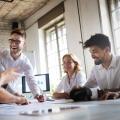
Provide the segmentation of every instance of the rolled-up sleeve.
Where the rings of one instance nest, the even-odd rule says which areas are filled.
[[[86,82],[86,78],[85,73],[81,71],[81,72],[76,73],[78,74],[77,77],[77,83],[79,83],[75,85],[78,87],[84,86],[84,85]]]
[[[5,69],[2,63],[2,59],[3,57],[1,49],[0,52],[0,72],[6,71],[5,70]]]
[[[91,88],[98,87],[97,82],[95,77],[94,68],[91,72],[90,76],[88,80],[85,84],[85,86]]]
[[[26,80],[29,87],[31,91],[34,96],[43,94],[42,90],[40,90],[42,89],[38,87],[37,82],[35,79],[34,75],[33,74],[33,68],[29,60],[27,60],[24,65],[24,75],[26,76]]]
[[[64,92],[64,82],[65,81],[61,80],[56,89],[55,92],[60,92],[58,93]]]

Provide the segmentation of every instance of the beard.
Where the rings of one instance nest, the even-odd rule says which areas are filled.
[[[21,50],[19,49],[12,49],[11,47],[10,52],[11,56],[13,57],[17,56],[16,57],[20,56],[21,52]]]
[[[95,62],[95,65],[99,65],[103,63],[103,62],[100,58],[99,60],[95,60],[94,64]]]

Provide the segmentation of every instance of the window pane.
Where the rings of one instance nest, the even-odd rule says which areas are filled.
[[[63,26],[59,26],[58,31],[58,37],[59,47],[60,51],[64,49],[67,49],[67,43],[66,36],[66,32],[65,25],[61,25]]]
[[[47,55],[49,55],[57,52],[57,41],[56,40],[49,42],[47,45]]]
[[[67,44],[66,37],[65,37],[58,39],[59,41],[59,47],[60,51],[66,49],[67,49]]]
[[[57,54],[52,54],[48,56],[48,68],[50,68],[54,66],[58,66],[59,65],[58,58],[58,54],[56,53]]]
[[[118,49],[117,50],[117,55],[120,55],[120,48]]]
[[[120,9],[117,10],[112,13],[112,17],[113,23],[112,21],[113,25],[113,29],[118,29],[116,28],[120,27]]]
[[[55,81],[60,79],[60,75],[59,66],[56,66],[49,69],[50,73],[49,71],[51,78],[51,82],[54,83]]]
[[[54,66],[56,67],[49,68],[49,73],[50,77],[49,75],[50,79],[50,85],[52,89],[52,91],[55,90],[55,89],[58,84],[60,80],[60,73],[59,69],[60,71],[59,66]]]
[[[55,34],[54,31],[55,31],[55,27],[53,27],[51,28],[50,29],[46,31],[46,41],[47,43],[51,41],[52,39],[53,41],[52,36],[52,31],[54,35]]]
[[[62,57],[69,52],[67,51],[69,50],[65,49],[61,51],[60,52],[60,56],[61,60],[60,60],[62,64]]]
[[[67,52],[68,54],[68,50],[66,49],[65,49],[61,51],[60,52],[60,61],[61,65],[60,63],[61,70],[61,74],[63,77],[64,73],[63,67],[62,63],[63,65],[62,58]]]
[[[64,73],[62,67],[62,61],[61,61],[64,54],[68,52],[67,47],[66,33],[66,29],[63,20],[62,22],[55,24],[53,28],[53,25],[52,28],[47,29],[46,32],[46,45],[48,66],[48,68],[50,79],[50,84],[52,87],[53,89],[54,87],[54,85],[55,87],[58,82],[59,84],[59,81],[63,74]]]
[[[108,2],[110,7],[109,11],[111,16],[112,27],[113,29],[112,30],[114,37],[114,41],[115,45],[113,46],[115,46],[115,50],[118,55],[120,51],[120,39],[119,41],[120,37],[120,0],[109,0],[109,2]]]
[[[120,29],[119,29],[115,31],[114,30],[115,37],[116,42],[115,40],[116,43],[116,49],[120,48]]]
[[[108,3],[109,1],[111,11],[115,10],[118,6],[118,0],[109,0]]]

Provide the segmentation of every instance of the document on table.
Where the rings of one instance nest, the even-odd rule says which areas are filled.
[[[23,105],[9,104],[0,104],[0,116],[3,115],[14,115],[25,114],[34,115],[38,115],[39,112],[43,114],[47,114],[51,112],[51,108],[52,110],[52,112],[59,112],[58,109],[59,107],[50,103],[46,102],[44,102],[40,103],[36,101],[32,101],[31,103],[27,105]]]
[[[0,104],[0,116],[3,115],[16,115],[18,110],[17,107],[17,105],[13,104]]]
[[[74,101],[71,99],[61,99],[53,101],[50,103],[57,104],[61,104],[72,103]]]
[[[61,99],[63,100],[48,101],[40,103],[34,100],[30,103],[32,104],[24,105],[8,104],[0,104],[0,116],[2,115],[6,116],[4,115],[28,115],[35,116],[49,114],[54,113],[58,113],[64,110],[72,109],[77,108],[79,107],[69,105],[65,103],[69,103],[73,101],[69,100],[65,100]]]

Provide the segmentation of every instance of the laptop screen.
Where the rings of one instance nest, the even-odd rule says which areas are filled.
[[[38,74],[34,76],[36,77],[35,78],[36,82],[41,89],[41,90],[46,91],[50,91],[50,87],[49,78],[49,74]],[[30,90],[26,81],[26,77],[24,75],[22,78],[22,93],[30,93]]]

